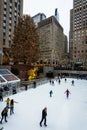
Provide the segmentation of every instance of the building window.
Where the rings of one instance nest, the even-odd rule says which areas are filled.
[[[9,30],[9,35],[11,35],[11,32]]]
[[[4,15],[6,15],[6,10],[4,10]]]
[[[5,39],[3,39],[3,45],[5,45]]]
[[[4,34],[6,31],[6,29],[3,29]]]
[[[10,24],[9,27],[10,30],[12,28]]]
[[[12,15],[12,12],[8,13],[11,15]]]
[[[4,17],[5,22],[6,21],[6,17]]]
[[[4,9],[6,9],[6,4],[4,4]]]
[[[3,34],[3,37],[7,36],[6,35],[5,31]]]
[[[11,28],[9,28],[9,32],[11,32]]]
[[[9,22],[9,26],[12,26],[11,22],[10,24]]]
[[[18,0],[15,0],[16,4]]]
[[[11,40],[9,40],[9,45],[11,48]]]
[[[17,12],[16,13],[15,11],[14,16],[17,16]]]
[[[2,26],[4,27],[2,28],[6,30],[6,26]]]
[[[10,0],[10,3],[12,3],[12,0]]]
[[[4,11],[6,12],[6,8],[4,8]],[[5,13],[3,13],[5,14],[7,13]]]
[[[10,21],[9,19],[9,23],[12,23],[11,19]]]
[[[6,25],[6,23],[3,23],[4,28]]]
[[[17,7],[15,7],[15,12],[17,12]]]
[[[14,25],[16,26],[16,21],[14,21]]]
[[[10,6],[10,9],[12,9],[12,6]]]
[[[15,7],[17,7],[17,3],[15,1]]]
[[[10,8],[10,12],[12,12],[12,8]]]
[[[9,17],[12,17],[12,14],[9,14]]]
[[[12,20],[12,17],[9,17],[9,20]]]
[[[4,17],[6,17],[6,14],[4,14]]]

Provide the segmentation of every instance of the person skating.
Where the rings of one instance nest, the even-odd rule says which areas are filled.
[[[4,127],[0,128],[0,130],[1,130],[5,129],[3,128]]]
[[[9,109],[10,103],[10,98],[9,97],[4,101],[6,101],[6,105]]]
[[[36,88],[36,81],[33,82],[33,87]]]
[[[65,83],[67,81],[66,77],[65,79]]]
[[[17,102],[12,99],[11,98],[10,105],[10,115],[14,113],[14,103],[19,103]]]
[[[72,85],[74,85],[74,80],[72,80]]]
[[[61,80],[59,79],[58,81],[60,85]]]
[[[69,94],[71,94],[69,90],[67,88],[66,92],[65,90],[66,96],[68,100]]]
[[[3,101],[3,93],[0,89],[0,101]]]
[[[42,127],[42,123],[44,120],[44,125],[47,126],[46,121],[47,111],[47,107],[45,107],[42,111],[42,118],[40,122],[40,126]]]
[[[51,89],[49,93],[50,95],[50,97],[52,97],[53,91]]]
[[[0,124],[1,122],[1,125],[4,118],[6,123],[7,122],[7,118],[6,120],[8,113],[8,107],[7,106],[2,110],[1,115],[2,116],[1,119]]]

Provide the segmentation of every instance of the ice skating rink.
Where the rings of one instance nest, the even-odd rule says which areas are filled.
[[[87,80],[86,80],[67,78],[67,80],[65,83],[65,79],[61,79],[61,83],[59,85],[58,81],[54,80],[54,85],[51,85],[49,82],[43,85],[38,86],[35,88],[29,89],[26,91],[21,92],[14,95],[9,96],[10,99],[13,99],[19,103],[15,103],[14,114],[12,115],[10,115],[8,111],[8,116],[7,118],[8,122],[6,123],[5,124],[4,119],[2,124],[0,124],[0,128],[4,126],[4,130],[87,130]],[[47,127],[44,126],[44,125],[41,127],[40,128],[39,123],[41,119],[42,109],[45,107],[47,107]],[[2,110],[5,107],[6,103],[5,101],[7,97],[5,97],[3,102],[0,102],[0,114]],[[69,97],[69,99],[67,99],[65,94],[64,93],[68,87],[71,93]],[[51,97],[50,98],[49,91],[52,90],[53,92],[53,96]],[[74,84],[73,86],[71,82],[73,80],[74,80]]]

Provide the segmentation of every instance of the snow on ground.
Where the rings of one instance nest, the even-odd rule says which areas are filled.
[[[55,85],[50,85],[50,83],[49,82],[43,85],[41,85],[36,88],[29,89],[26,91],[21,92],[14,95],[9,96],[10,99],[13,99],[19,103],[15,103],[14,114],[12,115],[10,115],[8,111],[8,116],[7,118],[8,122],[6,123],[5,124],[4,119],[2,124],[0,124],[0,128],[4,126],[4,130],[87,130],[87,80],[74,79],[75,82],[73,87],[72,83],[71,85],[72,78],[67,78],[67,80],[65,83],[65,79],[62,79],[60,85],[57,80],[56,82],[55,80]],[[47,114],[48,112],[47,119],[47,127],[43,126],[41,127],[40,128],[39,123],[41,119],[42,109],[45,107],[47,107]],[[2,110],[5,107],[6,103],[5,101],[7,97],[5,97],[3,102],[0,102],[0,114]],[[67,88],[69,89],[71,93],[68,100],[67,98],[66,100],[66,96],[64,93]],[[53,95],[51,98],[49,95],[49,91],[51,90],[53,91]]]

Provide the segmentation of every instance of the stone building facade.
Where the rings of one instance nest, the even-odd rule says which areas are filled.
[[[0,0],[0,65],[2,61],[2,60],[1,58],[3,54],[4,48],[6,53],[6,49],[9,49],[11,47],[13,34],[14,30],[16,27],[16,25],[18,21],[18,17],[22,15],[23,13],[23,0]]]
[[[57,66],[61,64],[65,59],[65,48],[68,48],[64,46],[67,46],[67,42],[66,37],[63,32],[63,28],[62,27],[54,16],[52,16],[50,17],[45,19],[38,23],[37,32],[39,33],[40,39],[39,43],[40,47],[41,56],[38,62],[41,64],[46,64],[54,66]]]
[[[87,0],[73,0],[73,8],[70,12],[70,50],[71,62],[74,64],[78,63],[83,65],[86,66],[87,66],[87,57],[86,59],[87,55]]]

